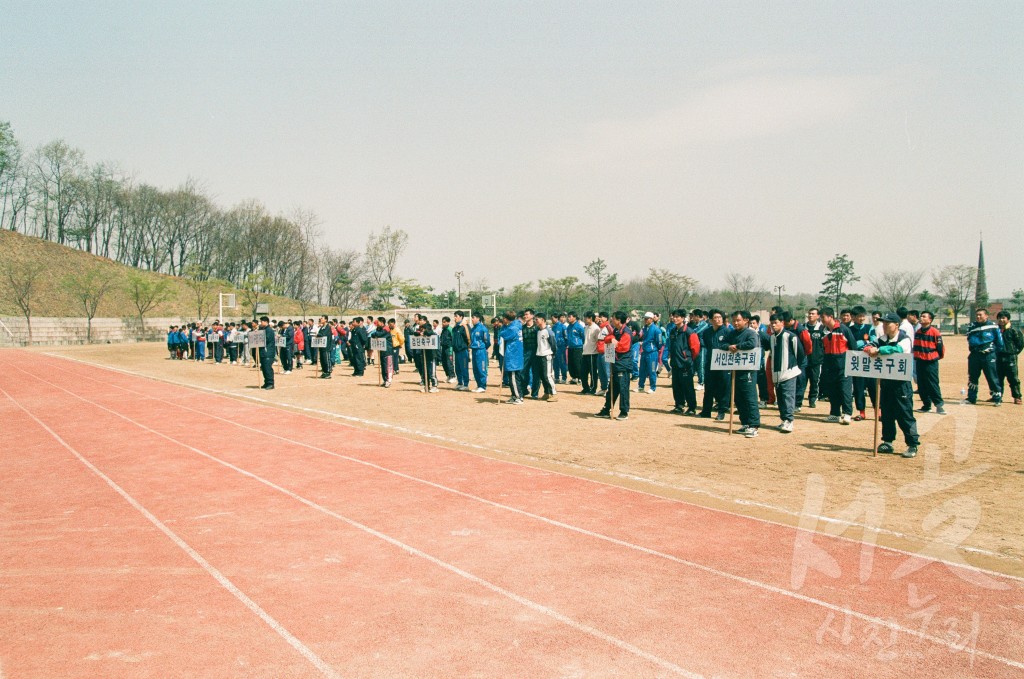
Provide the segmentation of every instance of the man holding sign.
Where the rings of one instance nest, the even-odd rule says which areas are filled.
[[[375,329],[370,336],[370,349],[377,352],[380,365],[380,372],[383,387],[387,388],[391,386],[394,372],[393,355],[393,338],[390,330],[381,317],[375,325]]]
[[[880,387],[880,398],[882,434],[882,443],[878,446],[877,453],[894,454],[893,442],[896,436],[896,424],[902,431],[908,448],[901,456],[905,458],[914,458],[918,452],[919,440],[913,409],[913,388],[910,380],[897,377],[887,379],[883,376]],[[900,318],[896,313],[888,313],[882,317],[884,331],[865,347],[864,353],[872,359],[888,358],[895,366],[901,358],[907,367],[899,374],[906,377],[913,373],[909,368],[912,364],[912,340],[899,328]],[[879,359],[874,363],[883,364]]]
[[[760,425],[760,418],[757,389],[757,374],[760,367],[760,355],[757,360],[750,362],[750,369],[737,369],[734,373],[734,402],[739,413],[741,426],[737,433],[743,434],[747,438],[757,438]],[[734,329],[728,339],[728,351],[733,354],[755,351],[760,349],[760,337],[750,326],[750,311],[741,310],[733,313],[733,321]]]

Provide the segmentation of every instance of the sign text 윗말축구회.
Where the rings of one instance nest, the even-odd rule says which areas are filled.
[[[761,351],[758,347],[752,350],[732,352],[720,349],[712,349],[711,363],[710,366],[711,370],[728,371],[736,371],[759,370],[761,362]]]
[[[430,335],[428,336],[412,336],[409,340],[409,348],[412,350],[436,350],[438,347],[438,335]]]
[[[854,351],[847,351],[844,367],[846,376],[907,381],[911,381],[913,377],[913,358],[911,354],[901,353],[877,356],[873,358],[864,352]]]

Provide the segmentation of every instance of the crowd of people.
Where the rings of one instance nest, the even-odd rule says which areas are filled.
[[[528,309],[493,318],[488,325],[482,312],[460,312],[431,321],[421,313],[399,325],[394,318],[356,317],[347,322],[327,318],[271,322],[267,316],[251,322],[171,327],[166,338],[170,358],[258,365],[263,375],[262,389],[274,389],[274,364],[279,361],[283,375],[310,365],[322,379],[330,379],[336,366],[347,360],[356,377],[364,375],[368,364],[379,364],[381,386],[388,389],[404,364],[414,366],[424,391],[437,392],[439,366],[456,391],[486,392],[490,357],[498,361],[501,387],[509,390],[508,404],[521,405],[527,399],[555,401],[562,385],[579,385],[579,394],[604,396],[604,405],[595,417],[604,418],[629,419],[631,393],[655,393],[663,374],[671,380],[674,414],[721,420],[735,407],[743,436],[756,439],[762,426],[761,411],[772,404],[778,408],[780,433],[792,433],[796,414],[825,400],[830,405],[826,421],[846,425],[866,419],[867,401],[879,408],[882,433],[879,453],[893,453],[898,427],[906,445],[902,457],[915,457],[919,444],[913,394],[920,397],[918,412],[946,413],[939,378],[939,365],[946,352],[932,312],[902,309],[885,314],[858,306],[849,309],[811,308],[803,322],[781,307],[773,307],[767,322],[743,309],[728,314],[718,309],[673,310],[666,325],[655,311],[631,316],[622,311],[544,314]],[[985,376],[992,404],[1002,405],[1004,384],[1008,385],[1015,405],[1022,404],[1017,359],[1024,346],[1024,337],[1002,310],[994,323],[980,307],[968,329],[968,382],[964,403],[977,404],[981,375]],[[846,352],[859,350],[870,356],[911,355],[917,391],[910,382],[847,375]],[[712,370],[711,359],[715,349],[732,353],[760,350],[760,365],[746,370]]]

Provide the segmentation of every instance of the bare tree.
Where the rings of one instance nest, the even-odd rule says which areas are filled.
[[[752,275],[743,275],[735,272],[727,274],[725,296],[733,310],[741,310],[752,311],[759,308],[768,294],[767,288]]]
[[[408,246],[408,234],[402,229],[392,230],[390,225],[384,228],[379,235],[372,231],[368,238],[365,254],[365,265],[370,276],[376,287],[380,305],[384,307],[388,306],[395,288],[397,263],[399,258]]]
[[[697,281],[689,276],[674,273],[666,269],[659,269],[651,268],[645,282],[657,295],[659,301],[664,303],[666,309],[670,311],[682,307],[687,301],[697,285]]]
[[[920,285],[924,275],[924,271],[887,270],[876,276],[869,278],[872,299],[885,309],[893,311],[901,307],[906,307],[910,300],[915,297],[920,290]]]
[[[165,278],[139,272],[132,272],[129,276],[126,286],[128,294],[139,314],[140,330],[141,334],[145,336],[145,314],[157,305],[170,299],[171,291],[170,281]]]
[[[618,280],[617,274],[608,272],[607,262],[600,258],[591,262],[584,267],[584,272],[592,279],[592,284],[586,287],[594,294],[595,307],[601,308],[603,303],[606,303],[610,295],[618,291],[623,287]]]
[[[41,276],[45,272],[46,268],[42,262],[31,260],[20,262],[10,261],[0,271],[4,284],[11,297],[22,312],[26,320],[28,332],[28,343],[32,345],[33,339],[31,321],[33,306],[39,295],[40,291]]]
[[[977,268],[967,265],[947,265],[934,272],[932,276],[932,282],[941,300],[950,307],[954,319],[954,334],[959,334],[959,315],[967,306],[975,287]]]
[[[196,303],[197,317],[204,323],[212,311],[216,294],[216,284],[210,280],[208,271],[197,263],[189,266],[185,273],[184,279],[186,284],[192,292],[193,299]]]
[[[241,286],[242,294],[248,305],[251,307],[254,319],[257,312],[257,306],[261,298],[265,296],[272,284],[271,280],[267,275],[256,273],[252,273],[247,275]]]
[[[115,280],[112,271],[107,267],[95,263],[68,274],[63,280],[63,286],[67,292],[80,302],[87,319],[87,341],[91,343],[91,322],[97,314],[99,306],[106,295],[112,288]]]
[[[67,239],[69,227],[73,212],[79,199],[80,177],[84,168],[84,155],[81,150],[73,148],[62,140],[57,140],[38,149],[34,156],[35,204],[34,208],[40,237],[63,244]]]

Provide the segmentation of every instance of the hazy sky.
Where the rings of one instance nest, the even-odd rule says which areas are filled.
[[[730,271],[753,272],[768,285],[816,293],[831,255],[848,252],[864,279],[882,269],[976,262],[979,229],[984,230],[990,294],[1001,296],[1024,284],[1021,260],[1024,205],[1024,2],[527,2],[216,2],[57,2],[0,0],[0,115],[27,149],[61,137],[85,151],[88,162],[111,160],[140,179],[167,189],[197,177],[223,207],[254,197],[278,213],[300,206],[317,212],[332,245],[362,250],[369,232],[387,225],[408,231],[411,243],[398,272],[440,289],[454,288],[454,271],[500,286],[549,276],[580,275],[584,264],[600,256],[625,280],[664,266],[718,288]]]

